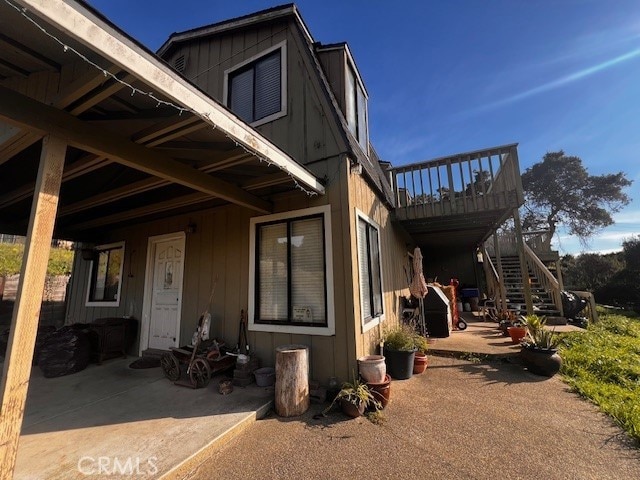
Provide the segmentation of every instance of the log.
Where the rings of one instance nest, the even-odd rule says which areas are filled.
[[[310,401],[309,393],[308,366],[309,348],[304,345],[284,345],[276,348],[276,369],[275,392],[275,406],[276,412],[279,416],[286,417],[298,416],[303,414],[308,410]]]

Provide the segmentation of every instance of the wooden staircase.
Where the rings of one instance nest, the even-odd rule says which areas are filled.
[[[503,281],[506,292],[506,296],[510,305],[520,305],[520,313],[526,314],[523,278],[519,257],[517,256],[505,256],[501,257],[503,276]],[[559,316],[560,314],[552,298],[551,292],[546,290],[530,267],[528,273],[530,281],[534,311],[536,314],[551,317]],[[491,258],[492,262],[496,265],[496,258]]]

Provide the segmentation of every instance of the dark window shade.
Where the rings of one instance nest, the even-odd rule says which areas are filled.
[[[229,79],[228,107],[246,122],[251,123],[281,111],[282,94],[281,89],[281,50],[279,49],[230,74]]]

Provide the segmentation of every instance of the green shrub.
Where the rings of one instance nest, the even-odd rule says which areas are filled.
[[[640,319],[617,312],[599,310],[600,318],[598,322],[589,325],[587,332],[576,332],[563,335],[560,350],[563,361],[562,373],[566,382],[577,392],[597,404],[605,412],[614,418],[633,438],[640,441]]]
[[[20,273],[21,264],[24,250],[24,245],[20,244],[10,244],[0,243],[0,276],[6,276]],[[48,262],[47,275],[64,275],[71,273],[74,251],[60,248],[52,248]]]

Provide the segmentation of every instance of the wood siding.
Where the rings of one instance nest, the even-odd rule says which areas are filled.
[[[331,87],[338,102],[339,106],[346,117],[345,69],[346,61],[345,51],[343,47],[335,47],[337,48],[323,51],[318,51],[318,56],[327,79]]]
[[[323,90],[309,47],[294,22],[284,19],[279,21],[231,32],[227,32],[209,37],[198,38],[178,44],[167,53],[165,60],[172,66],[181,55],[186,58],[186,66],[183,75],[221,103],[226,102],[223,97],[225,71],[286,40],[287,60],[287,112],[285,116],[255,128],[303,165],[338,155],[345,149],[326,94]]]
[[[148,237],[183,231],[190,222],[197,225],[196,233],[186,235],[184,280],[181,315],[180,344],[189,343],[199,317],[205,309],[216,275],[218,280],[210,311],[212,315],[211,333],[233,346],[237,344],[240,310],[248,308],[249,254],[249,220],[256,213],[236,206],[225,206],[111,231],[105,234],[103,243],[125,241],[125,260],[120,304],[116,307],[86,307],[90,262],[76,256],[68,304],[66,323],[85,323],[101,317],[131,315],[140,320],[142,317]],[[351,261],[349,234],[349,219],[346,214],[347,194],[345,178],[349,169],[340,156],[317,165],[323,175],[330,179],[325,196],[310,197],[298,192],[283,194],[274,200],[276,213],[331,204],[331,217],[334,282],[334,306],[336,329],[334,337],[260,332],[249,331],[249,342],[252,349],[265,365],[274,365],[276,347],[285,344],[296,343],[310,346],[311,377],[325,383],[331,375],[346,379],[354,357],[353,304],[350,293]]]
[[[361,175],[351,174],[349,178],[349,219],[351,231],[350,238],[350,256],[351,272],[349,277],[353,279],[352,291],[353,307],[353,321],[354,337],[356,342],[353,361],[359,356],[377,353],[377,349],[385,327],[399,322],[401,315],[401,297],[409,294],[404,268],[410,264],[408,253],[412,248],[411,240],[399,225],[392,223],[391,211],[387,208]],[[360,297],[357,240],[357,215],[356,208],[380,226],[380,258],[382,269],[383,284],[384,322],[364,332],[361,323]]]

